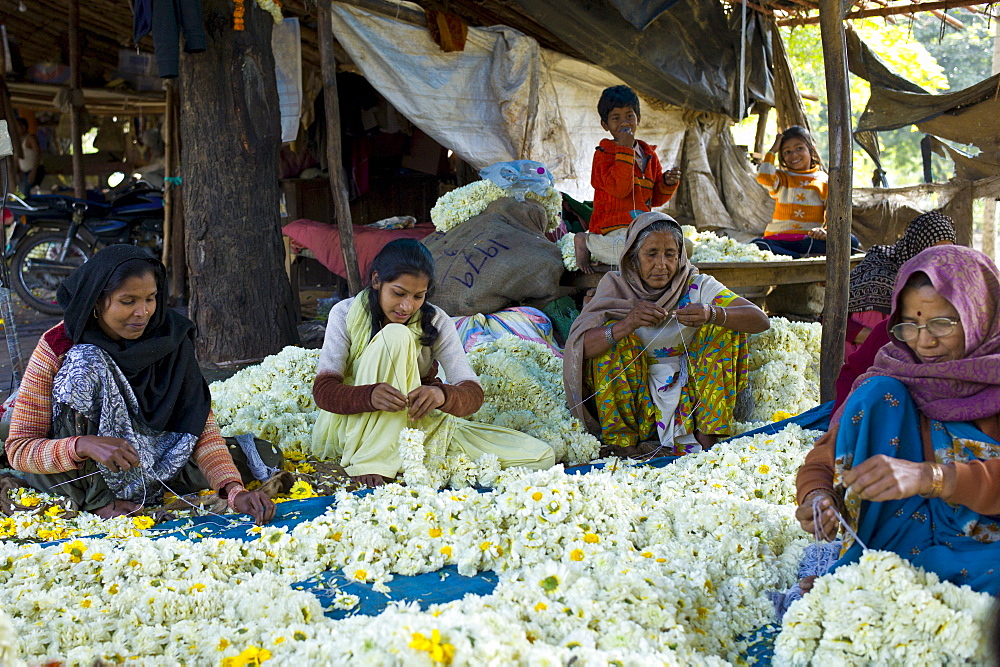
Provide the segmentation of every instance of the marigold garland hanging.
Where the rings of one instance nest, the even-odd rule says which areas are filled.
[[[234,31],[243,31],[245,28],[244,18],[245,12],[244,0],[234,0],[233,23],[233,27]]]

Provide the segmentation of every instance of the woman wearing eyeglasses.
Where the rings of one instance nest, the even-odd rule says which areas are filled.
[[[1000,272],[985,254],[960,246],[942,246],[926,249],[903,265],[895,283],[890,320],[891,342],[880,350],[873,366],[856,381],[850,397],[834,415],[829,432],[818,441],[797,474],[797,518],[805,531],[831,539],[839,531],[838,511],[868,548],[892,551],[954,583],[992,594],[1000,592],[1000,303]],[[840,559],[834,567],[858,560],[863,547],[846,534]]]

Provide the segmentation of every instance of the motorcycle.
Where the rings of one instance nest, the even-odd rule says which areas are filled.
[[[14,289],[27,305],[43,313],[57,315],[63,311],[56,302],[56,292],[63,279],[104,246],[119,243],[130,243],[147,249],[151,257],[160,258],[163,245],[163,193],[140,183],[131,186],[109,202],[78,199],[63,195],[40,195],[21,198],[12,194],[8,196],[4,223],[9,231],[4,257],[11,267],[11,281]]]

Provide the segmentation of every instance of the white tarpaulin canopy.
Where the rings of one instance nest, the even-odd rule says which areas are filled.
[[[478,170],[499,161],[530,159],[544,163],[554,175],[557,187],[575,198],[587,201],[593,197],[590,175],[595,147],[609,134],[601,127],[596,105],[603,89],[624,82],[597,66],[541,48],[534,39],[508,27],[469,28],[464,51],[443,53],[425,28],[340,3],[332,3],[332,32],[371,85],[414,125]],[[699,226],[734,231],[737,237],[754,235],[748,229],[765,227],[771,213],[760,213],[759,196],[768,197],[754,182],[748,168],[734,180],[723,159],[711,155],[712,133],[728,132],[722,116],[696,114],[660,102],[642,107],[638,137],[656,146],[664,169],[680,165],[699,187],[686,189],[689,201],[681,206]],[[728,211],[722,191],[733,192],[734,182],[757,190],[734,197],[732,205],[742,210]],[[755,203],[747,209],[747,198]]]

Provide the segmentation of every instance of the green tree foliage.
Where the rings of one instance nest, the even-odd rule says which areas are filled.
[[[939,20],[924,12],[918,23],[900,16],[895,24],[883,19],[868,19],[851,22],[861,39],[895,72],[932,93],[961,89],[989,76],[992,50],[991,30],[986,21],[963,10],[951,12],[966,24],[966,29],[960,32],[948,27],[942,35]],[[781,29],[800,91],[819,100],[805,100],[805,105],[821,156],[828,156],[828,122],[825,78],[820,33],[817,24]],[[883,168],[887,171],[890,187],[919,183],[922,179],[922,162],[919,143],[923,136],[914,126],[880,134]],[[855,142],[854,147],[854,184],[858,187],[870,187],[874,163]],[[870,96],[869,83],[850,74],[851,108],[855,126]],[[753,116],[733,130],[739,143],[752,144],[757,117]],[[947,180],[954,172],[950,160],[934,156],[934,180]],[[765,146],[769,146],[776,131],[773,113]]]

